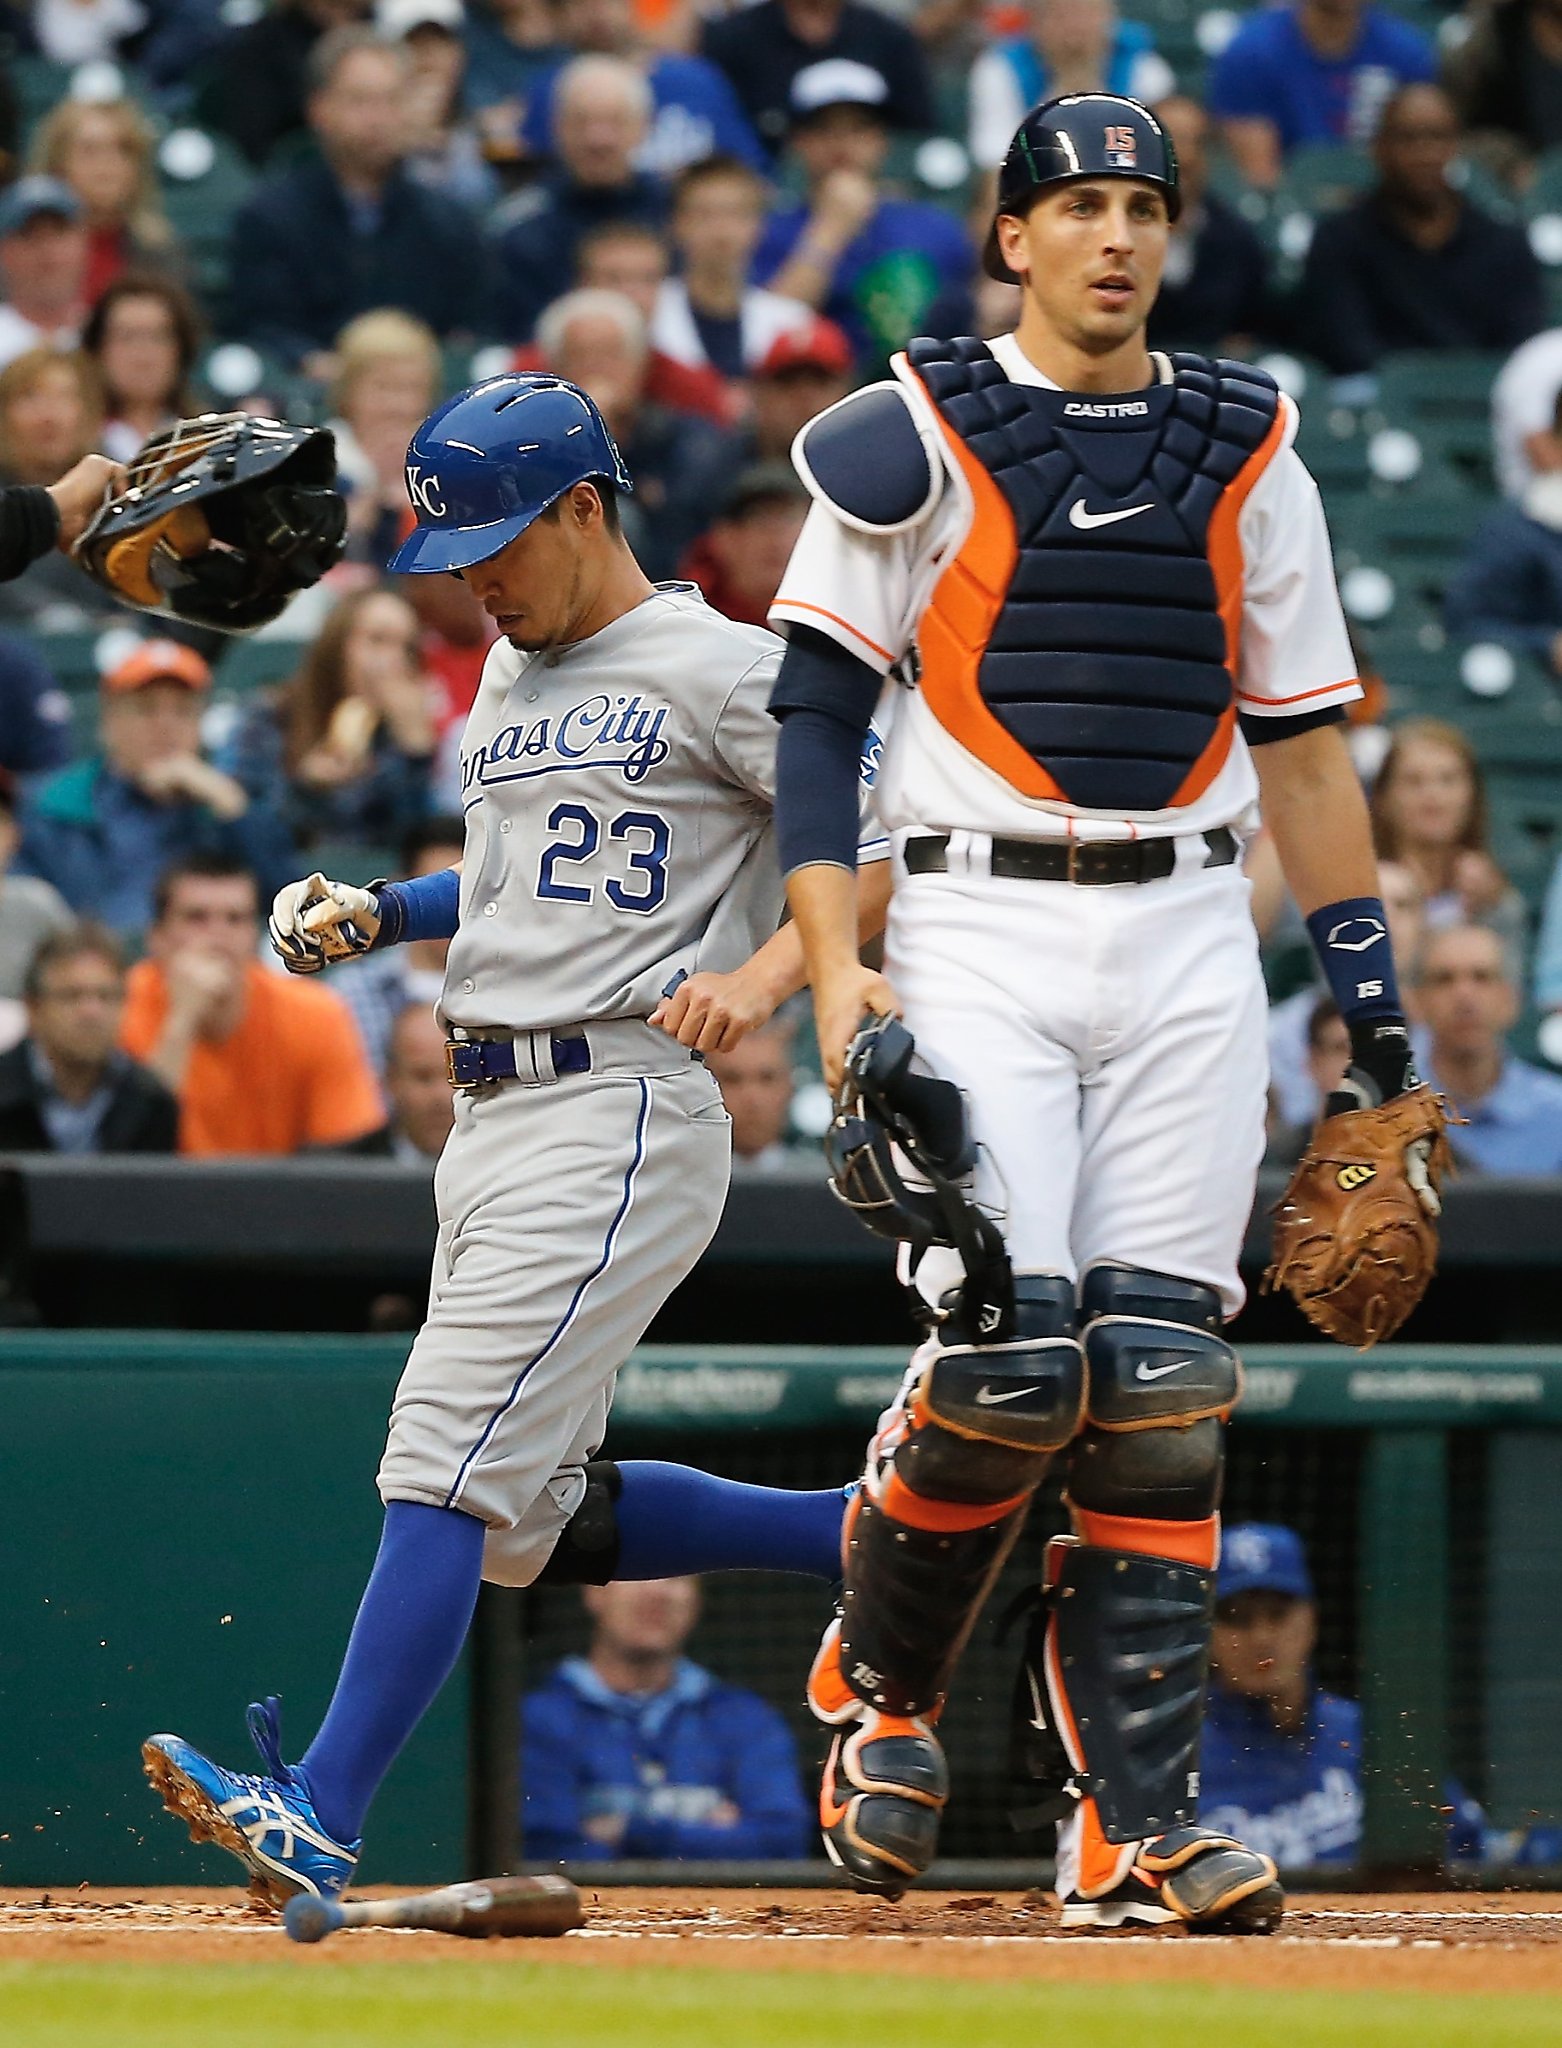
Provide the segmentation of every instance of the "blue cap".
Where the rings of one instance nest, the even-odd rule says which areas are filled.
[[[48,175],[36,174],[21,178],[0,194],[0,237],[14,234],[40,217],[52,216],[74,224],[82,218],[83,208],[75,191],[61,179]]]
[[[418,429],[407,449],[406,490],[418,523],[387,565],[392,574],[430,574],[468,568],[495,555],[576,483],[599,476],[626,493],[633,488],[629,473],[598,408],[583,390],[551,374],[529,373],[494,377],[447,400]]]
[[[1251,1590],[1268,1590],[1311,1601],[1315,1594],[1302,1540],[1295,1531],[1283,1525],[1249,1522],[1232,1524],[1223,1531],[1217,1579],[1217,1600],[1222,1601]]]

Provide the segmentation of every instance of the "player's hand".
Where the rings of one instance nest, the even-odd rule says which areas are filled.
[[[742,968],[730,973],[701,972],[685,978],[659,1004],[648,1020],[685,1047],[703,1054],[729,1051],[751,1032],[768,1022],[776,1007],[771,993]]]
[[[843,1074],[846,1050],[856,1034],[865,1011],[880,1016],[903,1016],[903,1007],[891,984],[881,975],[860,964],[814,989],[814,1002],[817,1037],[825,1082],[832,1096],[839,1090]]]
[[[268,924],[269,940],[288,971],[297,974],[317,973],[328,963],[367,953],[379,932],[380,918],[377,900],[370,890],[330,880],[317,871],[305,880],[287,885],[276,894]]]
[[[107,498],[123,490],[127,474],[123,466],[100,454],[89,454],[81,459],[48,490],[60,513],[60,529],[57,545],[63,552],[69,550]]]

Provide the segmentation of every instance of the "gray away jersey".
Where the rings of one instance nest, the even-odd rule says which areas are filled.
[[[771,825],[777,729],[765,707],[784,649],[771,632],[730,622],[689,586],[663,588],[588,640],[541,655],[522,654],[501,641],[490,651],[462,742],[462,777],[466,830],[459,927],[451,945],[441,1012],[453,1026],[521,1031],[650,1012],[678,971],[731,971],[776,930],[784,898]]]

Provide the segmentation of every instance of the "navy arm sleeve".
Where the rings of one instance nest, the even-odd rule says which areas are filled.
[[[1238,714],[1238,725],[1249,746],[1259,746],[1288,738],[1317,727],[1344,722],[1347,714],[1343,706],[1336,705],[1312,712],[1286,716]]]
[[[776,830],[782,873],[822,862],[855,871],[860,830],[859,780],[862,749],[884,679],[822,632],[794,625],[768,708],[783,725],[777,755]]]

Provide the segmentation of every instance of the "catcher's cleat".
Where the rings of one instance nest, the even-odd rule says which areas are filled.
[[[238,1774],[215,1764],[178,1736],[165,1734],[150,1737],[141,1750],[145,1773],[169,1812],[187,1823],[192,1841],[214,1843],[237,1857],[250,1873],[250,1894],[257,1901],[279,1908],[296,1895],[334,1900],[350,1883],[362,1844],[335,1841],[320,1822],[303,1776],[282,1761],[276,1698],[249,1707],[247,1725],[267,1767],[267,1775]]]
[[[1279,1925],[1286,1905],[1273,1860],[1216,1831],[1185,1825],[1146,1842],[1116,1848],[1102,1843],[1096,1857],[1083,1859],[1074,1879],[1076,1888],[1059,1892],[1063,1926],[1067,1928],[1153,1927],[1180,1923],[1199,1933],[1234,1935],[1269,1934]]]
[[[820,1818],[826,1854],[861,1889],[895,1900],[929,1867],[936,1851],[940,1816],[950,1791],[944,1754],[927,1718],[890,1715],[866,1704],[844,1681],[839,1664],[840,1623],[836,1621],[827,1632],[808,1682],[808,1701],[817,1718],[840,1730],[832,1743],[821,1783]]]

